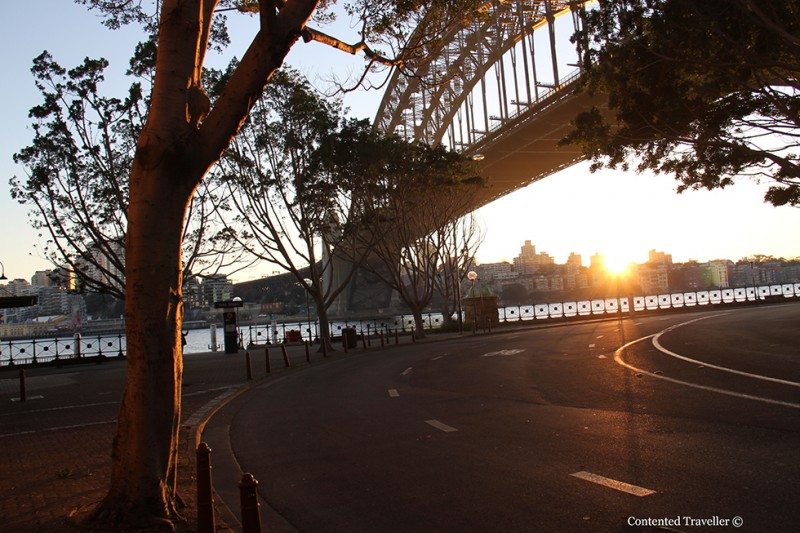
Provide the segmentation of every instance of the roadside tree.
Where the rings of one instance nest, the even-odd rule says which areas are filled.
[[[677,190],[726,187],[741,175],[771,182],[764,200],[775,205],[800,206],[800,116],[797,105],[800,83],[800,3],[781,0],[607,0],[586,15],[585,30],[574,37],[587,44],[582,64],[586,67],[585,84],[590,92],[608,95],[608,112],[594,108],[579,114],[564,142],[577,144],[593,162],[592,169],[604,166],[626,168],[633,163],[639,171],[651,170],[673,174],[681,182]]]
[[[405,2],[354,0],[344,6],[361,20],[360,41],[352,46],[307,26],[316,9],[332,5],[318,0],[175,0],[115,2],[104,0],[76,0],[102,13],[111,29],[127,23],[142,23],[152,29],[157,38],[141,46],[157,50],[154,80],[149,99],[147,119],[137,137],[130,172],[125,240],[125,303],[128,370],[113,448],[109,491],[88,521],[114,529],[159,524],[169,526],[178,516],[176,490],[182,368],[180,326],[183,314],[182,284],[182,251],[184,224],[190,201],[205,177],[238,132],[276,70],[299,39],[319,41],[353,53],[364,52],[368,69],[383,63],[403,68],[404,54],[425,53],[428,36],[410,43],[407,36],[423,14],[435,13],[425,30],[432,40],[447,35],[448,28],[475,14],[481,2],[473,0],[424,0]],[[213,37],[224,35],[224,22],[217,9],[238,9],[256,12],[260,26],[246,52],[226,80],[212,107],[203,84],[205,58]],[[377,50],[382,47],[400,51],[399,56],[388,59]]]

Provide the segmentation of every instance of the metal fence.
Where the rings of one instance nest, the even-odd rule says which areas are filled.
[[[93,335],[80,335],[45,338],[0,340],[0,365],[5,366],[24,364],[32,364],[55,361],[62,361],[94,357],[124,357],[126,350],[125,334],[121,332]]]
[[[641,296],[598,299],[499,307],[498,313],[501,323],[584,317],[599,317],[629,312],[631,303],[635,312],[701,307],[712,305],[755,303],[800,297],[800,283]],[[0,340],[0,366],[63,361],[94,357],[123,357],[127,351],[124,332],[116,332],[107,334],[30,339]],[[317,321],[302,321],[241,326],[239,330],[243,345],[258,345],[307,340],[313,342],[319,338],[319,325]],[[358,334],[366,335],[411,333],[415,326],[411,314],[368,319],[348,320],[332,320],[331,335],[339,337],[345,327],[354,328]],[[423,314],[423,326],[429,330],[439,329],[444,322],[442,313]]]

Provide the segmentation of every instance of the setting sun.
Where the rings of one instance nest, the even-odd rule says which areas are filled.
[[[604,254],[604,265],[608,273],[615,275],[625,275],[629,272],[631,263],[633,262],[629,256],[616,252],[612,252]]]

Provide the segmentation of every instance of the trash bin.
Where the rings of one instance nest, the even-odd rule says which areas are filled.
[[[357,348],[357,334],[355,328],[345,327],[342,331],[342,336],[343,344],[348,348]]]

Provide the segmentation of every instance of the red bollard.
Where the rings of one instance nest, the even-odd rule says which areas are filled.
[[[266,372],[267,374],[271,373],[271,365],[269,355],[269,348],[267,345],[265,348],[265,362]]]
[[[261,533],[260,509],[260,505],[258,501],[257,490],[258,481],[250,473],[245,473],[242,477],[241,481],[238,485],[240,489],[240,498],[242,525],[242,533]]]
[[[198,446],[196,451],[197,485],[197,519],[198,533],[214,533],[216,529],[213,500],[210,455],[212,449],[204,442]]]
[[[285,366],[288,368],[291,366],[286,349],[285,344],[281,345],[283,359],[284,359]]]

